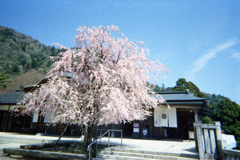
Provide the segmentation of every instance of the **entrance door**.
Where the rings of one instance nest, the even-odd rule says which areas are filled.
[[[24,117],[21,115],[17,116],[14,116],[12,126],[12,131],[15,132],[21,132],[23,128],[24,122]]]
[[[6,111],[0,111],[0,131],[4,131],[5,125],[6,125],[7,117],[8,112]]]
[[[14,114],[11,112],[9,112],[8,122],[7,123],[6,132],[11,132],[12,130],[12,125],[14,117]]]
[[[123,136],[125,136],[129,137],[133,135],[133,123],[129,124],[131,123],[126,123],[124,124],[123,125]]]
[[[188,135],[188,131],[192,131],[193,129],[194,116],[194,112],[192,110],[188,109],[177,109],[178,126],[178,130],[179,134],[178,133],[178,138],[183,139],[189,139]]]

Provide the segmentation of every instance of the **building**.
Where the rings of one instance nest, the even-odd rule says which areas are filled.
[[[20,114],[14,112],[14,110],[16,106],[16,104],[22,100],[25,94],[25,93],[20,90],[21,91],[11,92],[13,93],[1,94],[0,97],[0,131],[9,132],[18,132],[29,133],[30,131],[31,124],[32,118],[29,116],[23,116]]]
[[[166,103],[160,104],[158,108],[155,108],[151,110],[153,114],[145,120],[141,121],[136,121],[133,123],[122,124],[122,127],[124,136],[130,136],[142,138],[158,138],[156,139],[164,138],[185,139],[189,139],[189,131],[194,131],[193,124],[199,120],[199,113],[207,112],[206,105],[206,99],[197,97],[187,91],[176,91],[172,92],[161,92],[157,93],[165,99]],[[144,137],[144,133],[142,133],[147,131],[147,137]],[[167,106],[167,103],[170,107],[170,110]]]
[[[145,120],[141,121],[135,121],[132,123],[128,123],[117,125],[112,124],[107,126],[100,126],[99,129],[119,129],[123,130],[123,136],[137,138],[154,138],[158,139],[162,138],[189,139],[189,131],[193,131],[193,123],[199,121],[199,113],[206,112],[206,102],[205,98],[193,97],[195,96],[187,91],[176,91],[172,92],[161,92],[157,93],[165,99],[166,103],[160,104],[158,108],[151,109],[152,115]],[[26,86],[22,88],[24,92],[16,92],[0,95],[0,131],[13,132],[37,133],[41,132],[47,134],[60,134],[64,127],[64,124],[59,124],[53,127],[51,123],[45,122],[44,118],[39,116],[37,112],[33,117],[27,116],[17,115],[13,111],[15,106],[23,97],[26,92],[32,91],[39,85],[46,82],[46,78],[44,78],[36,84],[30,86]],[[80,135],[79,127],[75,125],[70,125],[65,134],[72,135]],[[170,107],[170,110],[167,106],[167,103]]]

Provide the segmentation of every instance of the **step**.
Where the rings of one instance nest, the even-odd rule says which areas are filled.
[[[193,158],[197,159],[199,158],[199,154],[197,153],[194,154],[193,152],[193,154],[181,153],[164,152],[156,151],[149,151],[139,150],[129,149],[117,147],[112,147],[110,148],[104,148],[106,149],[102,152],[106,151],[110,151],[115,152],[113,151],[120,152],[136,153],[145,154],[160,155],[172,156],[179,157]]]
[[[107,158],[93,158],[93,160],[111,160],[113,159]],[[115,159],[113,160],[117,160],[119,159]]]
[[[164,159],[165,160],[199,160],[197,159],[190,158],[178,157],[173,156],[159,155],[145,155],[147,154],[143,155],[139,154],[137,156],[135,155],[128,156],[118,155],[107,155],[103,154],[105,155],[98,155],[96,159],[95,157],[95,160],[100,159],[112,159],[129,160],[144,160],[148,159],[149,160],[149,159],[154,160]]]
[[[103,155],[98,155],[97,158],[103,158],[120,159],[135,159],[139,160],[144,159],[161,159],[178,160],[198,160],[195,158],[191,158],[181,157],[166,155],[159,155],[147,154],[137,153],[121,152],[115,152],[113,153],[108,154],[106,153],[101,154]]]
[[[183,153],[185,154],[179,153],[172,153],[162,152],[150,151],[138,150],[128,149],[116,147],[113,147],[109,148],[105,148],[105,150],[101,152],[101,154],[96,157],[95,160],[115,159],[128,160],[144,160],[148,159],[155,160],[163,159],[166,160],[198,160],[199,158],[198,154],[189,154]]]

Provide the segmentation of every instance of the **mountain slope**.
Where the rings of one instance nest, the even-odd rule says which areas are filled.
[[[46,72],[52,63],[52,62],[49,61],[49,56],[53,56],[60,52],[60,50],[55,48],[56,47],[47,46],[29,36],[27,36],[10,28],[0,26],[0,68],[1,72],[4,72],[10,74],[18,74],[22,73],[31,69],[35,69],[39,71]]]

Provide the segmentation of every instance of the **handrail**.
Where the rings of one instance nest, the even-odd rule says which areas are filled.
[[[90,156],[91,148],[92,145],[97,142],[97,140],[102,138],[102,137],[108,133],[108,147],[109,147],[110,134],[109,133],[112,131],[120,131],[121,133],[121,146],[122,144],[122,130],[114,130],[110,129],[108,130],[103,134],[99,136],[101,137],[99,137],[95,140],[89,145],[88,144],[87,151],[89,151],[89,160],[90,160]]]
[[[109,132],[109,130],[107,130],[103,135],[99,137],[89,145],[88,144],[87,151],[89,151],[89,149],[97,140],[102,138],[103,136]]]
[[[240,151],[231,149],[224,149],[222,150],[223,152],[223,157],[224,159],[228,159],[233,158],[231,159],[236,159],[240,157]]]

